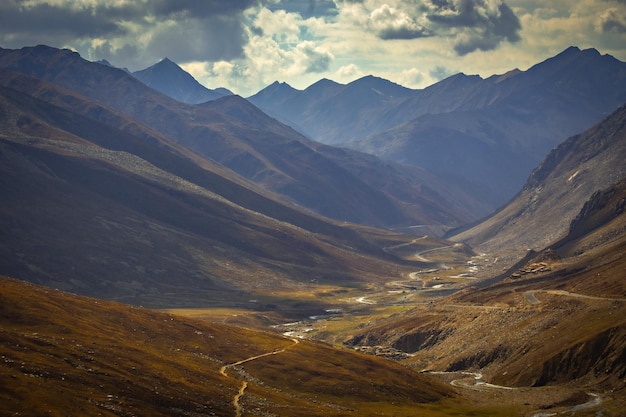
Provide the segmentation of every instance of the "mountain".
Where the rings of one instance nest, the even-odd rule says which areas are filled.
[[[585,132],[570,138],[555,148],[533,172],[522,189],[512,201],[487,219],[468,229],[455,235],[452,239],[465,242],[482,251],[494,252],[503,247],[518,254],[528,249],[539,250],[562,237],[567,233],[571,222],[580,211],[587,200],[596,192],[612,185],[626,176],[626,104],[598,124]]]
[[[544,249],[529,252],[523,260],[495,278],[469,282],[464,289],[446,297],[435,299],[403,315],[370,323],[346,339],[346,345],[358,350],[380,354],[392,351],[405,365],[447,377],[455,386],[500,394],[512,403],[523,403],[531,409],[514,415],[565,415],[570,414],[619,416],[623,413],[626,395],[623,379],[626,374],[626,284],[623,277],[626,266],[626,181],[624,177],[619,181],[592,194],[574,216],[561,239],[552,242]],[[538,216],[546,228],[559,219],[542,217],[538,212],[527,215]],[[487,253],[491,262],[498,262],[497,253]],[[537,237],[543,238],[541,230],[535,229]],[[436,282],[451,281],[450,276]],[[552,203],[538,201],[538,206]],[[428,270],[421,275],[425,281]]]
[[[626,215],[623,210],[626,199],[626,183],[622,181],[595,194],[579,213],[565,238],[534,254],[495,280],[482,281],[450,296],[439,299],[400,317],[378,321],[362,329],[347,340],[346,344],[359,350],[374,349],[382,352],[386,348],[405,353],[403,364],[420,369],[447,372],[461,384],[468,386],[474,378],[493,384],[491,389],[502,392],[511,401],[524,401],[544,413],[563,413],[588,408],[589,415],[620,415],[623,411],[626,389],[622,381],[626,373],[626,287],[623,276],[626,265]],[[537,391],[530,400],[525,393],[530,387]],[[551,394],[544,398],[540,393],[545,386]],[[596,395],[602,399],[602,405],[593,399]]]
[[[348,146],[391,160],[418,165],[457,184],[463,184],[477,196],[492,204],[494,208],[501,206],[517,192],[530,172],[552,148],[568,137],[585,130],[605,117],[626,101],[626,64],[608,55],[603,56],[593,49],[583,51],[572,47],[558,55],[525,71],[516,71],[483,80],[476,76],[458,75],[421,91],[388,111],[400,124],[390,130],[353,142]],[[414,119],[402,122],[398,115],[411,113]]]
[[[252,103],[313,139],[326,144],[342,144],[354,139],[363,137],[372,132],[372,128],[379,130],[370,121],[380,124],[380,119],[376,113],[390,104],[411,94],[412,90],[378,77],[367,76],[344,85],[323,78],[302,91],[296,90],[290,87],[277,88],[276,82],[248,98]]]
[[[625,105],[592,128],[565,141],[549,154],[533,173],[516,198],[492,217],[453,237],[453,241],[469,243],[477,254],[468,261],[468,272],[460,274],[452,263],[443,266],[434,259],[433,252],[439,252],[437,260],[452,258],[444,252],[455,246],[439,244],[416,252],[434,265],[412,273],[406,281],[397,281],[386,288],[402,295],[401,301],[414,299],[413,308],[391,317],[374,316],[358,329],[350,328],[333,336],[355,350],[393,358],[408,366],[430,372],[464,389],[501,394],[507,401],[528,407],[514,415],[564,415],[584,410],[583,415],[620,415],[623,411],[626,388],[623,382],[626,370],[626,284],[624,280],[626,244],[626,109]],[[369,293],[368,301],[380,304],[388,295]]]
[[[212,90],[203,86],[189,74],[168,58],[164,58],[163,60],[143,70],[134,72],[131,74],[148,86],[169,96],[179,101],[191,104],[196,104],[214,100],[221,97],[234,94],[225,88],[220,88]]]
[[[288,202],[211,159],[198,155],[169,137],[115,109],[51,83],[16,72],[0,71],[0,93],[0,134],[1,208],[0,263],[2,272],[29,281],[82,294],[149,306],[229,306],[250,307],[249,300],[262,300],[253,306],[290,318],[322,313],[328,304],[322,299],[301,301],[289,295],[293,290],[327,285],[357,287],[405,273],[415,265],[385,251],[385,247],[413,239],[405,235],[335,222]],[[318,148],[311,148],[292,142],[291,163],[306,164],[302,154],[359,169],[370,183],[404,194],[412,191],[402,185],[411,181],[410,170],[392,172],[393,166],[372,157],[316,144]],[[243,116],[260,126],[268,122],[268,129],[285,129],[241,98],[233,96],[194,107],[198,115],[205,112],[224,123]],[[342,193],[349,202],[356,195],[329,176],[328,182],[318,184],[327,193]],[[425,208],[442,217],[447,213],[438,209],[437,195],[423,187],[420,193]],[[403,180],[396,183],[377,173],[388,170]],[[120,70],[110,69],[131,82],[141,84]],[[259,127],[257,138],[271,137]],[[222,101],[220,113],[210,109]],[[356,210],[366,199],[353,201]],[[164,102],[174,106],[185,106],[172,100]],[[142,86],[146,94],[158,94]],[[451,191],[443,186],[442,196]]]
[[[341,164],[319,151],[318,143],[310,141],[290,128],[263,114],[241,97],[230,96],[202,105],[188,105],[174,100],[147,87],[123,71],[86,61],[76,53],[42,46],[0,51],[0,68],[45,80],[117,110],[199,154],[219,163],[269,190],[280,194],[293,203],[323,215],[344,221],[388,227],[424,224],[448,227],[462,224],[487,213],[482,202],[460,188],[452,186],[440,180],[435,183],[428,183],[434,176],[428,173],[425,179],[419,176],[422,171],[396,166],[396,175],[370,167],[365,175],[359,174],[371,159],[357,152],[345,151],[351,156],[341,159]],[[87,109],[60,100],[54,104],[64,106],[100,122],[105,122],[106,113],[93,112],[86,115]],[[35,95],[42,94],[31,81],[9,81],[4,84]],[[230,110],[228,115],[221,110],[222,105]]]
[[[350,150],[312,142],[237,95],[195,105],[178,102],[142,84],[124,71],[84,60],[72,52],[38,47],[0,53],[0,273],[47,286],[46,288],[0,277],[0,404],[9,414],[222,415],[488,415],[622,415],[626,401],[626,282],[626,233],[624,155],[626,106],[618,109],[601,123],[559,145],[533,173],[518,197],[527,196],[498,224],[463,231],[476,249],[459,240],[443,240],[431,235],[431,230],[443,231],[484,207],[434,174]],[[482,80],[460,75],[448,81],[451,95]],[[419,236],[366,226],[368,222],[400,225],[418,232]],[[359,225],[325,217],[315,212],[348,213],[364,221]],[[310,91],[321,97],[331,91],[334,83],[323,81]],[[170,310],[166,313],[121,305],[103,299]],[[500,84],[523,74],[515,71],[497,78]],[[82,298],[58,290],[99,297]]]
[[[291,120],[292,125],[315,140],[345,146],[397,162],[419,166],[469,191],[477,198],[489,204],[491,210],[497,209],[514,196],[530,173],[550,150],[568,137],[587,129],[608,115],[626,101],[626,64],[608,55],[601,55],[594,49],[581,50],[571,46],[561,53],[524,71],[516,70],[484,79],[475,75],[457,74],[422,90],[406,90],[404,94],[382,95],[376,100],[374,91],[380,90],[368,84],[352,83],[353,90],[347,86],[323,101],[311,100],[300,103],[292,110],[278,99],[276,107],[254,96],[249,99],[276,116]]]
[[[489,416],[503,415],[507,407],[480,408],[469,404],[449,387],[431,377],[393,362],[325,345],[237,327],[199,321],[175,315],[90,298],[80,297],[0,276],[0,349],[2,353],[0,364],[0,396],[3,414],[31,416],[42,415],[76,415],[223,416],[244,414],[288,416],[326,415],[335,416],[374,414],[384,416],[407,416],[419,413],[442,417],[468,412]]]
[[[225,170],[158,135],[149,136],[150,130],[120,115],[110,114],[106,116],[130,127],[134,134],[100,123],[14,90],[2,87],[0,91],[1,126],[0,149],[2,179],[0,185],[3,204],[1,208],[0,264],[3,272],[22,279],[78,293],[157,307],[183,305],[248,305],[248,300],[260,298],[258,291],[273,282],[281,288],[297,288],[312,281],[356,285],[362,280],[401,272],[404,267],[381,249],[386,239],[380,231],[369,237],[366,229],[356,230],[293,208]],[[76,106],[104,116],[108,111],[98,104],[66,93],[58,99],[72,101]],[[289,297],[283,297],[279,307],[275,304],[271,309],[291,314]],[[310,303],[314,312],[324,309],[319,303]],[[47,89],[50,98],[55,90]]]

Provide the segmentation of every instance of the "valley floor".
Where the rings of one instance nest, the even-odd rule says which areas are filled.
[[[311,288],[311,293],[323,300],[326,308],[323,313],[293,321],[280,322],[280,317],[248,311],[176,310],[172,312],[224,322],[271,329],[295,340],[308,339],[350,348],[399,362],[428,374],[451,386],[478,408],[496,404],[518,410],[518,415],[533,417],[577,415],[582,416],[619,416],[626,409],[625,382],[587,373],[564,379],[554,375],[554,381],[541,381],[543,363],[552,355],[559,356],[556,349],[602,332],[604,328],[624,327],[626,318],[626,297],[590,294],[583,288],[565,286],[559,277],[572,266],[568,262],[556,260],[531,263],[503,280],[499,291],[487,292],[474,298],[467,296],[485,268],[493,269],[497,259],[486,254],[461,256],[460,248],[453,245],[422,250],[414,254],[423,262],[430,262],[430,266],[408,274],[405,280],[394,280],[364,288],[345,289],[335,288]],[[538,370],[523,370],[521,364],[530,360]],[[571,318],[582,332],[571,328]],[[551,346],[554,351],[542,350],[542,346]]]

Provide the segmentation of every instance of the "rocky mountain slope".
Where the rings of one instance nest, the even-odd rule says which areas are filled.
[[[219,88],[211,90],[203,86],[189,74],[168,58],[164,58],[163,60],[145,69],[139,71],[133,72],[133,75],[148,86],[181,102],[192,104],[196,104],[214,100],[221,97],[234,94],[225,88]]]
[[[458,74],[422,90],[398,92],[374,87],[371,83],[360,81],[344,86],[328,85],[320,97],[306,101],[308,89],[297,93],[284,89],[269,88],[250,99],[273,114],[291,120],[294,126],[320,142],[337,143],[390,160],[419,166],[465,188],[495,209],[506,203],[521,187],[528,175],[550,150],[568,137],[585,130],[605,117],[626,101],[626,64],[592,49],[582,50],[572,47],[559,54],[524,71],[515,70],[487,78]],[[308,125],[319,126],[317,131],[309,130]]]
[[[391,350],[405,354],[402,364],[431,372],[462,387],[469,393],[479,391],[481,397],[489,396],[493,403],[519,401],[533,406],[525,415],[544,413],[552,415],[621,415],[626,405],[626,318],[626,257],[626,216],[624,209],[626,198],[626,182],[622,181],[594,194],[571,224],[568,235],[545,250],[538,252],[497,278],[472,284],[453,295],[432,301],[403,316],[380,320],[351,335],[345,343],[359,350],[379,352]],[[550,393],[546,397],[542,393],[544,388]]]
[[[281,194],[290,201],[326,216],[341,220],[380,226],[393,226],[419,224],[460,224],[480,213],[487,214],[484,205],[468,193],[443,181],[429,183],[435,176],[399,166],[392,170],[380,170],[382,163],[371,165],[362,154],[348,152],[328,152],[291,129],[275,121],[241,98],[232,96],[202,105],[189,105],[179,102],[150,89],[123,71],[82,60],[76,53],[41,46],[19,50],[1,50],[0,67],[49,82],[120,112],[166,137],[179,143],[201,155],[219,163],[267,189]],[[45,95],[30,82],[10,81],[4,84],[44,99]],[[84,114],[96,121],[106,123],[99,113]],[[71,102],[56,101],[56,105],[71,106]],[[71,111],[82,112],[81,106],[74,106]],[[372,175],[359,175],[365,171]]]
[[[626,106],[623,106],[600,123],[585,132],[570,138],[555,148],[533,172],[524,187],[512,201],[486,220],[452,237],[456,241],[463,241],[482,251],[497,253],[501,248],[515,252],[517,257],[527,249],[540,250],[564,236],[568,231],[570,224],[594,193],[610,186],[626,176]]]

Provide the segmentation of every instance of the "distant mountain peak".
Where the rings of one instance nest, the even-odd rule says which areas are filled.
[[[558,54],[548,59],[543,62],[554,61],[566,61],[572,59],[577,59],[581,57],[594,58],[601,57],[602,55],[597,49],[593,48],[581,49],[576,46],[570,46]],[[536,65],[542,65],[540,63]]]
[[[486,80],[488,80],[492,81],[496,84],[511,78],[515,77],[515,76],[523,73],[524,72],[517,68],[514,69],[506,72],[502,74],[499,74],[493,75]]]
[[[278,89],[278,88],[282,89],[286,89],[290,90],[294,89],[293,87],[286,82],[281,82],[277,80],[265,88],[270,89]]]
[[[169,58],[166,57],[157,63],[143,70],[132,73],[135,77],[150,87],[163,93],[177,100],[192,104],[196,104],[217,99],[223,96],[233,94],[229,90],[222,88],[215,90],[210,90],[203,86],[190,74]]]
[[[559,54],[556,55],[564,55],[568,54],[581,52],[580,48],[576,46],[569,46],[563,51]]]
[[[160,61],[153,65],[143,70],[136,72],[139,73],[143,72],[166,71],[170,71],[178,73],[182,76],[194,78],[190,74],[185,71],[177,64],[173,61],[166,57]]]
[[[339,86],[343,85],[327,78],[322,78],[305,89],[305,91],[319,88],[323,87],[327,87],[332,86],[330,87]]]
[[[162,60],[155,64],[151,67],[149,68],[164,68],[164,69],[168,68],[172,70],[175,70],[183,72],[188,75],[190,75],[179,66],[178,64],[167,57],[166,57],[162,59]]]
[[[273,101],[278,100],[283,100],[294,95],[298,93],[298,91],[287,83],[276,80],[274,82],[258,92],[254,95],[250,97],[252,99],[256,98],[261,100],[268,99]]]
[[[601,55],[599,51],[595,48],[580,49],[578,46],[570,46],[566,48],[561,53],[556,55],[556,57],[563,56],[580,54],[580,53],[584,54],[595,55]]]
[[[366,75],[351,82],[347,85],[352,85],[369,84],[384,81],[390,82],[379,77],[372,75]]]

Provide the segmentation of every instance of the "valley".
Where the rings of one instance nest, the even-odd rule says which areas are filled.
[[[626,298],[607,294],[590,295],[580,288],[577,292],[560,289],[566,281],[554,278],[576,265],[575,259],[531,263],[503,279],[500,285],[513,289],[508,291],[492,290],[495,298],[476,295],[471,286],[486,266],[494,262],[488,255],[471,256],[454,244],[430,249],[417,245],[420,239],[411,244],[416,256],[430,250],[430,260],[423,270],[408,273],[406,280],[389,281],[366,289],[327,288],[315,296],[324,300],[325,311],[321,314],[290,322],[275,322],[281,318],[258,312],[231,312],[221,310],[216,315],[212,309],[167,310],[173,314],[272,330],[295,340],[314,340],[399,362],[422,373],[426,373],[452,386],[477,405],[506,404],[517,409],[516,415],[532,416],[547,415],[568,415],[574,411],[580,415],[620,415],[623,404],[623,382],[610,382],[601,376],[588,376],[582,367],[590,365],[577,364],[580,380],[576,383],[538,383],[544,370],[538,369],[530,372],[532,380],[519,380],[518,360],[528,363],[530,355],[546,355],[539,347],[558,337],[563,346],[575,340],[591,339],[608,328],[623,329],[626,324]],[[529,350],[517,358],[514,346],[523,346]],[[623,261],[614,261],[613,271],[622,271]],[[593,270],[584,272],[580,280],[595,274]],[[608,387],[622,387],[615,391],[607,392]],[[621,280],[620,272],[613,279]]]
[[[0,49],[0,411],[0,415],[207,416],[522,416],[622,416],[626,407],[626,98],[626,64],[594,50],[569,49],[527,70],[488,77],[453,75],[424,90],[411,90],[370,75],[345,85],[322,79],[302,92],[277,82],[247,100],[224,89],[207,90],[169,59],[135,73],[84,59],[75,52],[41,45],[17,50]],[[309,139],[319,134],[339,148]]]

